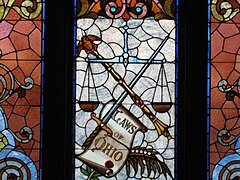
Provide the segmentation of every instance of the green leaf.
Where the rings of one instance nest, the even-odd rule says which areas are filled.
[[[173,16],[171,8],[173,1],[174,0],[166,0],[164,5],[164,9],[165,11],[170,17],[174,18],[174,14]]]
[[[159,151],[153,151],[152,154],[152,156],[154,156],[161,153],[157,152]],[[158,160],[157,157],[156,159]]]
[[[92,179],[94,180],[98,180],[100,179],[96,177],[94,178]]]
[[[91,169],[88,165],[86,169],[89,174],[91,173]]]
[[[156,19],[154,20],[166,19],[170,19],[168,15],[161,12],[160,12],[156,14],[155,14],[154,18]]]
[[[96,178],[102,176],[101,174],[96,172],[97,173],[93,173],[95,174],[91,177]]]
[[[81,3],[81,9],[78,15],[76,16],[79,17],[86,13],[89,7],[89,3],[88,0],[82,0]]]
[[[88,176],[89,174],[84,168],[80,167],[80,171],[85,175]]]

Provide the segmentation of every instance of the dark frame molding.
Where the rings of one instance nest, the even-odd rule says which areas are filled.
[[[178,145],[178,168],[177,170],[179,175],[178,179],[207,179],[207,72],[208,48],[207,44],[208,32],[208,1],[180,1],[180,8],[179,12],[180,16],[179,35],[180,40],[179,41],[180,46],[179,57],[179,100],[179,113],[178,132],[179,136]]]
[[[73,36],[74,32],[73,25],[74,22],[73,17],[73,8],[74,6],[73,1],[64,1],[50,0],[46,1],[45,46],[45,69],[44,98],[45,106],[44,104],[43,143],[43,157],[42,171],[43,179],[71,179],[72,170],[71,170],[73,149],[71,140],[72,136],[71,132],[72,130],[72,88],[73,79],[72,81],[73,73]]]

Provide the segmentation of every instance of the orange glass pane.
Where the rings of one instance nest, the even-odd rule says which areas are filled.
[[[41,179],[40,167],[41,161],[41,144],[42,100],[42,89],[43,59],[42,52],[43,42],[42,38],[43,34],[42,24],[44,23],[43,15],[44,11],[44,0],[27,1],[5,0],[0,2],[0,89],[0,168],[0,179]]]
[[[240,6],[239,2],[231,0],[229,1],[211,0],[209,6],[211,10],[211,16],[209,19],[210,46],[209,63],[209,106],[209,143],[208,141],[209,149],[209,168],[208,179],[218,180],[229,179],[240,179],[240,157],[239,153],[240,145],[240,116],[239,112],[240,104],[240,51],[240,34],[239,36],[240,18],[239,10]]]

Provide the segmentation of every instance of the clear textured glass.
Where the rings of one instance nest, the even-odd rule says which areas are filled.
[[[175,7],[175,1],[165,1],[161,3],[157,1],[141,2],[120,0],[115,2],[101,1],[77,1],[76,24],[76,36],[75,43],[76,49],[75,72],[75,146],[75,179],[129,179],[133,178],[142,179],[146,178],[155,179],[173,179],[175,175],[175,136],[176,114],[176,55],[177,50]]]

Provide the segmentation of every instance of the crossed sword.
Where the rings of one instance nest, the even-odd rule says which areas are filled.
[[[159,135],[163,135],[169,139],[169,140],[172,138],[168,130],[168,126],[156,117],[150,109],[146,106],[141,98],[132,90],[134,86],[149,66],[150,64],[157,55],[169,38],[171,33],[174,30],[172,29],[170,33],[166,36],[155,51],[151,56],[150,58],[135,77],[134,78],[129,85],[125,82],[125,81],[114,69],[109,63],[101,62],[101,63],[105,68],[113,77],[125,90],[115,102],[108,112],[106,114],[102,119],[103,120],[98,119],[94,113],[91,114],[91,118],[96,121],[98,125],[91,135],[90,135],[84,143],[81,149],[85,149],[90,146],[91,143],[94,138],[100,131],[102,129],[106,130],[109,134],[110,135],[112,135],[112,131],[106,125],[109,120],[114,113],[116,111],[127,96],[129,94],[134,103],[139,107],[140,107],[143,112],[153,123]],[[85,50],[86,53],[95,55],[96,57],[100,59],[104,59],[97,51],[97,45],[93,43],[95,42],[93,41],[100,41],[102,40],[98,37],[94,35],[86,35],[88,36],[83,36],[77,47],[77,53],[79,54],[81,50]]]

